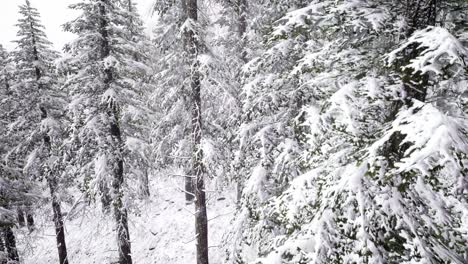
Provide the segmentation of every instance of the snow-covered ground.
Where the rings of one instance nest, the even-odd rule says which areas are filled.
[[[166,177],[154,177],[152,181],[151,198],[146,201],[137,202],[136,210],[131,213],[129,226],[131,234],[133,259],[135,264],[178,264],[195,263],[195,254],[193,204],[186,205],[183,194],[178,188],[183,185],[182,178],[178,179]],[[101,264],[114,263],[117,255],[114,229],[112,217],[103,215],[100,210],[91,205],[85,212],[71,220],[65,222],[67,246],[70,264],[88,264],[97,263]],[[43,207],[42,215],[36,215],[37,230],[30,234],[26,229],[17,230],[20,254],[24,259],[24,264],[41,264],[58,263],[54,227],[48,207]],[[210,259],[211,263],[222,263],[223,253],[220,246],[222,237],[232,219],[235,208],[233,192],[226,191],[224,196],[211,196],[208,191],[209,204],[208,206]]]

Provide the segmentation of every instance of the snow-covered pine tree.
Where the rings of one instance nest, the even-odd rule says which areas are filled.
[[[464,64],[467,49],[443,27],[425,27],[440,19],[440,13],[452,11],[442,9],[433,1],[410,1],[406,2],[370,1],[311,1],[307,7],[290,12],[273,33],[279,47],[289,52],[291,39],[306,34],[314,36],[307,44],[291,73],[305,85],[310,86],[310,94],[317,95],[306,107],[304,122],[308,126],[307,147],[301,162],[311,171],[293,179],[275,196],[267,196],[259,208],[243,206],[244,218],[239,218],[238,228],[243,230],[238,236],[243,245],[234,247],[231,261],[260,263],[465,263],[467,233],[466,158],[466,114],[458,103],[466,92],[466,72]],[[253,193],[263,194],[264,182],[251,181]],[[395,68],[385,68],[384,60],[389,60]],[[456,96],[439,96],[442,91],[452,93]],[[273,82],[279,79],[272,75]]]
[[[245,226],[266,228],[265,222],[257,222],[262,204],[272,196],[278,195],[301,170],[298,157],[304,148],[305,139],[302,125],[304,112],[302,108],[304,104],[313,100],[318,100],[324,95],[319,92],[311,92],[311,85],[307,83],[311,77],[311,72],[306,73],[303,77],[299,71],[302,61],[308,52],[317,52],[323,47],[318,39],[324,36],[311,34],[306,28],[309,22],[308,18],[302,13],[298,14],[302,19],[295,21],[288,22],[286,17],[279,21],[279,25],[273,27],[274,20],[271,16],[280,16],[290,8],[296,8],[304,5],[304,1],[287,2],[279,1],[267,7],[260,5],[251,7],[256,16],[252,18],[251,32],[247,35],[251,38],[264,39],[265,46],[256,48],[249,61],[243,68],[242,76],[244,85],[242,93],[242,121],[238,131],[237,138],[239,145],[234,166],[240,180],[244,186],[240,210],[237,216],[237,224],[233,233],[229,234],[227,240],[234,236],[234,240],[244,243],[251,243],[242,233]],[[229,261],[241,261],[235,252],[242,249],[234,249]],[[264,25],[254,24],[264,20]],[[268,241],[267,237],[263,238]]]
[[[143,101],[138,108],[129,106],[124,111],[129,119],[121,121],[128,124],[125,134],[127,135],[125,144],[128,152],[126,160],[128,166],[127,177],[137,182],[137,189],[134,193],[138,194],[139,198],[149,198],[150,194],[149,179],[149,175],[154,165],[151,156],[151,126],[150,117],[153,117],[154,112],[149,101]],[[132,0],[122,0],[122,7],[128,11],[124,16],[126,20],[126,27],[128,38],[135,43],[134,51],[132,55],[140,70],[132,71],[128,80],[141,98],[145,98],[152,93],[154,89],[150,55],[153,49],[150,39],[144,32],[143,21],[138,13],[137,6]]]
[[[214,111],[212,118],[216,120],[216,127],[223,129],[216,134],[220,135],[218,142],[223,145],[224,159],[217,161],[226,167],[224,174],[228,174],[225,180],[227,180],[236,184],[237,194],[237,200],[240,201],[242,190],[241,178],[237,170],[239,166],[232,166],[232,160],[234,159],[238,144],[236,140],[237,130],[240,124],[242,107],[241,103],[242,77],[242,69],[250,55],[249,48],[253,45],[254,41],[249,41],[248,31],[249,24],[249,7],[255,3],[248,4],[246,0],[239,0],[231,1],[221,0],[220,3],[222,8],[213,24],[219,28],[215,37],[211,40],[215,55],[221,63],[217,63],[211,72],[211,77],[215,80],[228,96],[223,101],[231,103],[218,106],[221,111]]]
[[[145,57],[138,48],[140,32],[131,32],[140,29],[134,11],[128,9],[129,1],[93,0],[86,0],[69,7],[81,12],[79,17],[64,25],[64,29],[77,35],[77,39],[67,45],[65,50],[70,57],[66,61],[75,68],[75,73],[69,76],[66,85],[71,92],[72,100],[69,108],[73,123],[71,142],[77,150],[74,162],[84,176],[83,187],[86,192],[100,194],[104,209],[112,205],[116,227],[119,259],[117,263],[124,264],[132,263],[127,206],[125,202],[124,181],[129,172],[132,161],[123,163],[130,158],[127,154],[127,139],[139,135],[132,132],[132,125],[138,125],[142,108],[141,87],[137,86],[139,77],[145,72],[146,66],[139,60]]]
[[[8,126],[11,122],[12,102],[10,87],[11,69],[9,66],[9,54],[0,44],[0,134],[6,135],[0,138],[0,220],[0,242],[2,245],[0,251],[0,263],[17,263],[19,258],[16,246],[16,239],[12,229],[16,221],[14,212],[11,206],[19,203],[18,198],[23,201],[22,192],[17,183],[12,178],[12,170],[6,167],[3,161],[11,146],[8,141]]]
[[[0,263],[7,263],[18,264],[20,259],[16,245],[16,238],[14,232],[13,233],[17,221],[14,206],[26,200],[27,189],[25,189],[23,183],[18,178],[17,172],[12,169],[7,167],[2,163],[0,166],[0,240],[2,244],[2,248],[0,250]],[[6,153],[0,152],[2,155]]]
[[[208,251],[208,224],[206,202],[205,177],[203,162],[202,135],[202,112],[201,89],[200,57],[201,49],[201,38],[199,30],[198,13],[198,5],[197,0],[187,0],[185,9],[186,15],[186,20],[181,28],[184,35],[185,53],[187,57],[187,63],[190,70],[189,77],[190,97],[191,119],[191,174],[193,182],[195,205],[195,222],[196,244],[196,256],[197,264],[209,264]]]
[[[154,60],[153,66],[155,74],[154,79],[155,89],[151,96],[150,100],[156,111],[156,116],[153,122],[153,139],[152,150],[156,164],[161,169],[175,167],[181,176],[185,176],[185,184],[184,188],[186,201],[190,202],[194,200],[190,165],[188,161],[190,157],[190,91],[187,81],[189,70],[186,65],[184,55],[184,41],[180,29],[186,19],[185,6],[185,1],[175,1],[159,0],[154,3],[153,10],[159,17],[158,21],[153,30],[153,44],[155,48],[152,56]]]
[[[54,73],[54,60],[59,56],[53,51],[44,31],[44,27],[40,21],[40,15],[36,8],[32,7],[30,2],[26,0],[24,4],[19,7],[20,18],[17,24],[19,29],[17,34],[18,38],[15,42],[17,46],[11,57],[15,67],[15,71],[12,88],[16,102],[14,123],[10,124],[10,134],[16,133],[18,141],[14,151],[16,156],[25,159],[27,154],[27,160],[21,161],[24,165],[24,173],[28,176],[30,181],[37,179],[44,179],[49,187],[53,212],[59,258],[60,263],[68,263],[62,216],[58,194],[59,183],[61,174],[60,165],[61,164],[59,147],[62,139],[59,122],[57,120],[63,113],[64,100],[58,89],[57,79]],[[27,222],[31,225],[32,220],[31,216],[27,214]]]
[[[154,7],[159,16],[159,20],[153,32],[153,40],[155,48],[154,56],[155,90],[150,99],[157,113],[154,123],[153,136],[153,151],[159,168],[169,168],[175,170],[178,176],[185,176],[185,192],[187,201],[193,200],[193,191],[190,164],[191,134],[190,64],[185,50],[182,27],[185,21],[184,1],[177,2],[169,1],[156,1]],[[231,142],[234,134],[231,130],[233,117],[238,113],[239,105],[231,76],[234,71],[230,64],[232,57],[226,57],[232,47],[227,45],[220,47],[224,40],[224,29],[222,38],[217,30],[223,22],[210,20],[212,16],[210,12],[219,8],[215,2],[202,2],[198,7],[201,13],[210,15],[200,16],[199,22],[198,33],[200,44],[200,80],[203,91],[201,95],[203,117],[202,124],[203,128],[202,147],[205,153],[203,160],[208,179],[212,179],[218,188],[223,186],[226,182],[229,166]]]

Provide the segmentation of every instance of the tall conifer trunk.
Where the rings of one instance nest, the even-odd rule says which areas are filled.
[[[123,195],[122,186],[124,181],[123,154],[123,143],[119,119],[119,106],[113,103],[111,105],[107,105],[107,114],[110,121],[109,133],[111,137],[111,146],[110,146],[112,153],[113,170],[113,174],[112,185],[114,217],[116,222],[119,259],[119,264],[132,264],[131,247],[128,225],[128,214],[126,209],[123,205]],[[108,0],[101,0],[99,5],[100,15],[100,31],[102,39],[101,46],[101,59],[106,59],[110,54],[110,48],[109,37],[107,29],[107,15],[106,6],[108,6]],[[104,78],[105,89],[108,89],[114,80],[113,73],[111,68],[106,68],[105,71],[105,80]]]
[[[184,166],[184,171],[187,176],[183,179],[185,179],[185,198],[187,203],[191,203],[195,199],[194,190],[194,172],[193,174],[191,165],[189,166]],[[188,1],[191,1],[189,0],[181,0],[180,2],[182,11],[181,20],[181,24],[187,21],[188,15]],[[183,39],[184,44],[185,48],[186,46],[187,52],[190,47],[190,39],[188,35],[188,32],[185,32],[185,35]],[[190,106],[188,106],[186,111],[191,111],[191,110]],[[190,104],[190,102],[187,102],[187,104]],[[184,89],[182,90],[185,90],[185,86]],[[188,88],[191,89],[191,87]],[[190,129],[191,131],[191,126]]]
[[[24,227],[25,225],[25,215],[23,210],[20,205],[17,209],[17,215],[18,223],[20,227]]]
[[[189,60],[190,70],[191,105],[192,149],[191,157],[192,161],[191,175],[194,182],[195,206],[195,224],[196,236],[197,264],[208,264],[208,234],[207,217],[206,200],[204,179],[202,159],[203,155],[201,146],[202,132],[201,90],[201,86],[198,57],[199,52],[198,33],[196,29],[198,16],[197,0],[187,0],[186,5],[187,20],[185,32],[186,46]]]
[[[26,219],[28,230],[32,232],[33,230],[34,232],[35,226],[34,217],[31,211],[30,210],[29,208],[26,213]]]
[[[54,171],[51,167],[46,172],[46,177],[50,192],[51,196],[51,200],[53,212],[53,217],[55,229],[56,237],[56,241],[60,264],[69,264],[68,260],[64,229],[63,218],[59,199],[57,196],[57,185],[58,187],[57,179],[52,175]],[[52,152],[51,141],[50,137],[46,133],[43,137],[43,142],[45,147],[49,157]],[[43,120],[47,118],[47,113],[46,109],[42,107],[41,109],[42,113],[41,117]]]
[[[7,260],[4,256],[8,255],[7,254],[4,241],[3,236],[0,236],[0,254],[2,254],[2,257],[0,257],[0,264],[7,264]]]
[[[10,226],[8,226],[3,228],[2,233],[5,246],[5,248],[7,255],[7,263],[12,262],[14,263],[19,262],[19,257],[16,245],[16,239],[14,234]]]
[[[57,182],[56,175],[52,175],[54,172],[53,168],[49,167],[45,173],[45,177],[49,186],[50,193],[53,212],[53,217],[56,236],[56,241],[60,264],[68,264],[67,250],[66,245],[62,213],[60,203],[56,193],[57,187]],[[34,60],[39,63],[39,54],[36,41],[35,30],[31,20],[30,26],[32,42]],[[52,150],[51,139],[47,133],[44,133],[43,138],[43,142],[48,157],[52,156]],[[41,79],[43,74],[41,70],[42,69],[35,65],[35,76],[38,83],[38,88],[40,91],[44,89]],[[44,120],[48,118],[48,109],[43,105],[40,106],[41,116],[41,120]],[[28,227],[33,226],[34,222],[32,215],[27,212],[27,219]]]

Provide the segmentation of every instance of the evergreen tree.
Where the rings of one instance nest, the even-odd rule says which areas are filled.
[[[193,179],[193,183],[195,202],[195,218],[196,246],[197,264],[208,264],[208,223],[206,207],[206,194],[204,177],[203,158],[203,152],[201,144],[202,136],[202,119],[200,62],[199,63],[200,49],[200,38],[198,30],[198,9],[197,0],[188,0],[186,3],[186,20],[182,28],[183,29],[186,52],[188,57],[187,62],[190,69],[189,79],[191,116],[191,137],[192,141],[191,152],[191,172]]]
[[[271,113],[272,103],[281,102],[281,94],[287,93],[290,86],[293,91],[304,90],[311,98],[303,104],[304,113],[302,125],[305,137],[300,140],[305,148],[299,149],[300,157],[287,159],[299,173],[292,173],[283,166],[280,159],[270,159],[268,164],[291,178],[286,182],[262,166],[249,180],[244,192],[243,203],[237,221],[235,237],[240,243],[233,246],[229,259],[234,262],[275,263],[415,263],[463,263],[466,239],[466,184],[466,139],[466,123],[461,109],[455,106],[464,89],[451,89],[460,96],[448,97],[435,104],[427,98],[439,98],[440,88],[457,87],[466,79],[463,63],[467,48],[444,28],[427,27],[438,20],[439,14],[450,10],[434,9],[435,1],[384,2],[366,1],[310,1],[309,6],[289,12],[273,30],[271,36],[272,48],[265,53],[266,58],[283,58],[281,65],[269,70],[265,65],[276,66],[260,59],[260,63],[252,62],[256,69],[265,70],[265,76],[254,71],[254,81],[248,90],[256,92],[264,85],[279,88],[266,90],[271,99],[260,105],[259,117],[264,118]],[[284,115],[295,107],[288,106],[276,113]],[[387,57],[394,68],[386,68],[382,62]],[[261,140],[271,146],[269,136]],[[278,67],[283,75],[273,75]],[[264,152],[267,156],[272,154],[272,148]],[[285,129],[293,129],[295,125],[286,125]]]
[[[67,62],[75,68],[75,72],[67,79],[67,86],[71,93],[70,113],[73,123],[71,142],[78,154],[72,159],[85,176],[83,180],[83,188],[88,193],[97,187],[105,210],[112,204],[116,227],[119,258],[119,263],[124,264],[132,263],[127,207],[125,203],[124,181],[131,169],[130,165],[125,166],[124,161],[130,160],[128,154],[129,142],[143,141],[135,137],[139,135],[133,132],[133,128],[140,120],[143,107],[138,77],[145,73],[146,66],[138,60],[144,57],[138,45],[141,27],[133,10],[129,10],[127,1],[91,0],[69,6],[82,12],[78,18],[64,25],[64,30],[77,34],[78,38],[67,46],[66,50],[70,57]],[[126,164],[133,164],[131,160]]]
[[[149,102],[144,101],[139,107],[141,109],[134,109],[133,119],[127,129],[127,136],[126,147],[128,151],[129,158],[127,158],[129,178],[133,176],[138,183],[136,191],[141,198],[149,198],[150,194],[149,177],[151,167],[154,167],[150,152],[151,138],[150,140],[151,128],[150,121],[154,111]],[[140,98],[144,98],[154,90],[152,70],[149,66],[151,61],[149,57],[152,49],[152,45],[150,39],[144,33],[143,22],[138,13],[136,4],[131,0],[126,0],[122,2],[122,7],[128,11],[125,15],[128,38],[135,43],[134,52],[130,54],[141,69],[138,71],[133,71],[131,76],[133,89],[137,92]]]
[[[1,246],[0,251],[0,263],[13,263],[11,264],[19,263],[19,257],[18,250],[16,246],[16,238],[13,229],[15,227],[16,221],[14,211],[12,210],[12,206],[25,199],[25,195],[26,193],[24,187],[21,183],[21,181],[15,180],[14,173],[11,169],[7,168],[2,164],[0,164],[0,241]]]
[[[8,126],[13,122],[15,109],[15,104],[11,84],[13,73],[8,52],[0,44],[0,134],[5,135],[0,138],[0,233],[0,263],[4,264],[9,263],[19,263],[19,258],[18,251],[16,247],[16,238],[13,231],[16,224],[16,220],[14,208],[23,202],[27,200],[28,189],[19,173],[18,169],[14,167],[9,167],[7,162],[4,162],[12,148],[14,147],[12,140],[14,138],[9,132]]]
[[[63,114],[64,99],[58,89],[58,83],[54,68],[54,60],[59,57],[56,52],[51,49],[51,44],[47,39],[38,11],[26,0],[25,4],[21,5],[19,12],[21,17],[18,21],[18,38],[15,42],[17,47],[12,54],[12,59],[15,64],[15,83],[14,87],[16,100],[19,100],[15,110],[17,116],[13,128],[20,133],[20,140],[15,148],[20,152],[28,155],[24,170],[31,179],[45,179],[49,188],[53,212],[60,264],[68,263],[64,230],[58,190],[61,173],[60,147],[62,138],[61,126],[58,120]],[[31,214],[26,213],[26,219],[29,226],[33,225],[34,221]]]
[[[5,167],[3,161],[0,165],[0,245],[0,263],[6,263],[9,261],[19,261],[19,258],[16,247],[16,239],[12,231],[15,221],[14,213],[11,210],[11,204],[15,204],[14,194],[17,190],[13,188],[14,184],[10,180],[10,174]],[[8,64],[8,53],[0,44],[0,128],[0,133],[5,136],[0,139],[0,158],[4,158],[6,154],[9,150],[9,146],[7,136],[7,129],[8,125],[11,121],[11,107],[12,109],[10,93],[11,95],[10,87],[11,69]]]
[[[156,111],[155,117],[153,121],[153,152],[155,162],[159,168],[172,167],[178,168],[179,175],[186,176],[184,190],[187,203],[193,201],[194,195],[190,165],[188,161],[190,154],[190,91],[188,83],[189,70],[185,63],[184,50],[184,41],[180,29],[186,19],[185,6],[186,1],[169,1],[161,0],[154,3],[153,10],[158,14],[159,20],[153,31],[153,37],[152,41],[155,48],[152,55],[155,75],[154,80],[155,89],[151,95],[150,99]]]
[[[159,20],[153,32],[153,41],[155,48],[153,55],[154,79],[155,88],[150,99],[156,112],[153,122],[153,150],[156,162],[160,169],[168,168],[176,170],[177,176],[185,176],[185,185],[186,201],[193,201],[192,175],[190,165],[187,161],[191,155],[191,119],[190,76],[191,72],[189,58],[186,54],[183,33],[183,28],[186,15],[183,2],[157,1],[154,7],[159,16]],[[228,46],[227,41],[214,30],[219,26],[224,27],[222,19],[216,20],[206,16],[200,16],[197,26],[197,33],[199,44],[200,82],[203,89],[201,96],[203,117],[202,121],[203,133],[201,141],[201,146],[204,151],[203,161],[207,176],[207,181],[213,179],[212,183],[218,188],[226,187],[232,151],[235,134],[231,129],[240,109],[236,88],[233,79],[237,68],[231,67],[239,61],[230,54],[232,46]],[[214,3],[201,3],[198,7],[201,13],[212,12]],[[233,58],[237,61],[231,64]]]

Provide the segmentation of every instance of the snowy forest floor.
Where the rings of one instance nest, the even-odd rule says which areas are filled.
[[[135,264],[180,264],[192,263],[195,259],[194,204],[186,204],[184,195],[177,186],[183,186],[183,178],[175,179],[168,176],[158,176],[151,179],[151,196],[148,200],[134,203],[138,205],[129,216],[130,220],[129,226],[131,235],[133,260]],[[97,263],[101,264],[114,263],[117,257],[117,251],[115,234],[112,215],[105,216],[100,209],[91,206],[86,208],[85,212],[71,220],[65,221],[67,247],[70,263],[85,264]],[[36,216],[36,231],[29,233],[25,227],[17,231],[20,256],[23,256],[25,264],[41,264],[58,263],[53,221],[44,215],[51,216],[52,212],[48,212],[50,206],[45,205]],[[222,237],[233,216],[235,209],[235,196],[233,191],[225,191],[223,196],[211,196],[208,190],[208,215],[209,223],[210,259],[211,263],[221,263],[223,254],[221,247]]]

